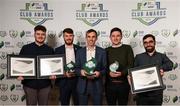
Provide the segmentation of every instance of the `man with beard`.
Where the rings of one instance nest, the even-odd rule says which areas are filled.
[[[148,34],[143,37],[143,44],[146,51],[146,52],[136,55],[135,60],[134,66],[136,67],[141,66],[152,64],[158,65],[158,66],[160,70],[160,75],[163,76],[165,71],[169,71],[172,70],[173,64],[173,62],[164,54],[160,53],[155,50],[155,45],[156,43],[155,38],[152,34]],[[162,105],[163,93],[163,89],[159,90],[150,91],[142,93],[138,93],[136,96],[136,104],[139,105]]]
[[[55,79],[55,76],[51,76],[50,78],[50,79],[26,79],[25,80],[23,76],[20,76],[16,79],[21,80],[22,80],[23,87],[26,97],[26,105],[48,105],[48,98],[50,93],[51,87],[51,79]],[[33,42],[29,44],[23,46],[19,54],[20,55],[28,55],[32,56],[36,58],[36,56],[41,55],[50,55],[54,54],[54,49],[45,44],[46,34],[46,29],[45,27],[41,25],[37,25],[34,29],[34,34],[35,42]]]
[[[78,99],[76,91],[77,79],[77,77],[73,71],[75,70],[73,69],[71,70],[66,70],[65,75],[65,77],[61,78],[57,78],[56,82],[54,83],[59,87],[60,93],[60,99],[61,105],[69,105],[70,103],[70,99],[72,94],[73,100],[74,105],[78,105]],[[81,48],[77,45],[73,44],[74,37],[73,30],[71,28],[67,28],[63,30],[63,36],[65,44],[55,49],[55,54],[64,54],[66,59],[66,64],[71,63],[75,63],[75,55],[77,50]]]

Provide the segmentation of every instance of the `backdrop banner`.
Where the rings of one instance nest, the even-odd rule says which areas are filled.
[[[135,55],[144,52],[142,41],[142,37],[146,34],[150,33],[156,36],[157,43],[156,44],[156,50],[167,55],[174,63],[173,70],[164,74],[163,79],[165,86],[166,84],[166,89],[164,91],[163,101],[163,105],[180,105],[180,71],[180,45],[178,41],[180,38],[180,0],[0,0],[0,105],[22,105],[26,103],[26,101],[22,87],[20,81],[13,79],[7,79],[7,54],[19,54],[21,47],[26,44],[30,43],[34,41],[34,34],[33,29],[36,25],[41,24],[47,27],[47,44],[54,48],[63,44],[64,43],[63,39],[62,34],[63,29],[69,27],[73,29],[75,36],[74,43],[81,46],[85,46],[85,32],[89,29],[95,29],[98,33],[98,40],[97,45],[105,48],[111,45],[109,37],[110,31],[113,27],[118,27],[122,29],[123,33],[123,38],[122,40],[124,44],[130,44],[132,47]]]

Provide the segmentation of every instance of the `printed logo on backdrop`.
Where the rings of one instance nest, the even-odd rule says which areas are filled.
[[[7,91],[8,87],[8,84],[0,84],[0,90],[4,92]]]
[[[7,63],[1,63],[0,66],[1,69],[6,69],[7,67]]]
[[[159,31],[155,30],[151,31],[151,34],[155,36],[158,36],[159,35]]]
[[[48,3],[44,3],[41,1],[33,1],[29,3],[26,3],[25,6],[26,6],[25,9],[20,9],[20,19],[27,20],[30,24],[35,25],[40,25],[44,23],[48,20],[53,20],[53,15],[54,17],[53,11],[52,9],[48,9]]]
[[[176,80],[178,78],[176,74],[169,74],[168,76],[168,80],[169,79],[172,81]]]
[[[178,66],[178,63],[176,62],[173,63],[173,67],[174,71]]]
[[[8,100],[8,96],[6,95],[1,95],[0,98],[1,101],[7,101]]]
[[[6,31],[0,31],[0,36],[3,37],[7,36],[7,35]]]
[[[56,31],[48,31],[48,37],[52,39],[54,39],[56,36]]]
[[[60,31],[58,34],[59,39],[63,34],[63,31]]]
[[[7,53],[5,52],[0,52],[0,59],[2,60],[6,60],[7,58]]]
[[[174,96],[172,99],[173,103],[176,103],[178,100],[179,99],[178,96]]]
[[[131,41],[130,44],[132,48],[134,48],[138,46],[137,42]]]
[[[19,98],[19,95],[12,94],[11,96],[10,94],[10,98],[12,102],[17,102]]]
[[[177,41],[170,41],[169,44],[169,46],[173,48],[176,47],[177,47],[178,44]]]
[[[173,32],[173,35],[174,37],[179,34],[180,31],[177,29]]]
[[[173,92],[177,92],[177,88],[176,90],[173,85],[166,85],[166,90],[169,91]]]
[[[170,33],[170,30],[168,29],[165,29],[161,30],[161,35],[166,38],[169,37]]]
[[[80,20],[84,22],[86,24],[93,27],[94,26],[98,25],[101,21],[108,20],[108,10],[103,10],[103,4],[100,4],[96,2],[88,2],[86,3],[82,3],[81,6],[81,10],[76,10],[76,20]]]
[[[9,30],[9,34],[11,38],[16,38],[18,35],[18,31],[16,30]]]
[[[22,48],[22,47],[24,44],[24,42],[17,42],[16,46],[20,48]]]
[[[125,38],[129,38],[131,34],[131,31],[127,30],[123,30],[122,32],[122,36]]]
[[[163,103],[169,103],[170,99],[170,96],[168,95],[163,95]]]
[[[5,78],[5,74],[3,73],[1,74],[0,75],[0,80],[6,79]]]
[[[143,0],[142,2],[137,4],[137,9],[132,9],[132,14],[131,12],[132,18],[133,19],[139,20],[142,24],[149,26],[153,24],[158,20],[164,18],[166,18],[166,10],[168,9],[164,8],[161,8],[160,6],[160,2],[156,2],[155,0]]]
[[[26,101],[26,95],[24,95],[21,97],[21,101],[22,103],[25,99]]]

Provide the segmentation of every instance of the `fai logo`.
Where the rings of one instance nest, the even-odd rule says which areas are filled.
[[[56,31],[48,31],[48,37],[52,39],[54,39],[56,36]]]
[[[170,96],[168,95],[163,95],[163,103],[168,103],[170,100]]]
[[[12,102],[17,102],[18,98],[19,100],[19,95],[12,94],[11,96],[10,94],[10,98]]]
[[[9,34],[11,38],[16,38],[18,35],[18,31],[14,30],[9,30]]]
[[[177,79],[178,78],[176,74],[170,74],[168,77],[169,79],[173,81]]]
[[[173,48],[177,46],[179,44],[175,41],[170,41],[169,44],[169,46]]]
[[[131,34],[131,31],[127,30],[123,30],[122,33],[123,37],[125,38],[129,38]]]
[[[1,95],[0,98],[0,100],[5,101],[9,100],[8,99],[8,96],[6,95]]]
[[[1,37],[5,37],[7,35],[6,31],[0,31],[0,35]]]
[[[7,53],[5,52],[0,52],[0,59],[5,60],[6,60],[7,56]]]
[[[155,0],[143,0],[142,2],[137,4],[137,9],[133,9],[131,15],[132,15],[132,19],[134,19],[138,20],[145,25],[149,26],[153,24],[158,20],[164,18],[166,18],[166,8],[160,8],[160,2],[155,2]]]
[[[100,23],[100,22],[104,20],[108,20],[108,10],[103,10],[103,4],[100,4],[96,2],[87,2],[89,3],[85,3],[81,4],[81,10],[76,10],[76,18],[77,20],[81,20],[88,25],[93,27],[94,26],[95,26]]]
[[[53,20],[53,10],[48,10],[48,3],[44,3],[41,1],[36,1],[34,2],[26,3],[26,7],[25,8],[27,9],[20,9],[20,19],[22,19],[26,20],[33,25],[40,25],[44,23],[45,21],[49,20]]]
[[[7,91],[8,87],[8,84],[0,84],[0,90],[4,92]]]

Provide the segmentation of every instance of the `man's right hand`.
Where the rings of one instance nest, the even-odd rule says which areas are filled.
[[[81,72],[81,76],[86,76],[86,71],[82,69]]]
[[[111,72],[108,74],[112,77],[119,77],[123,74],[120,72]]]
[[[17,80],[21,81],[24,80],[24,77],[20,76],[16,78],[18,79]]]

